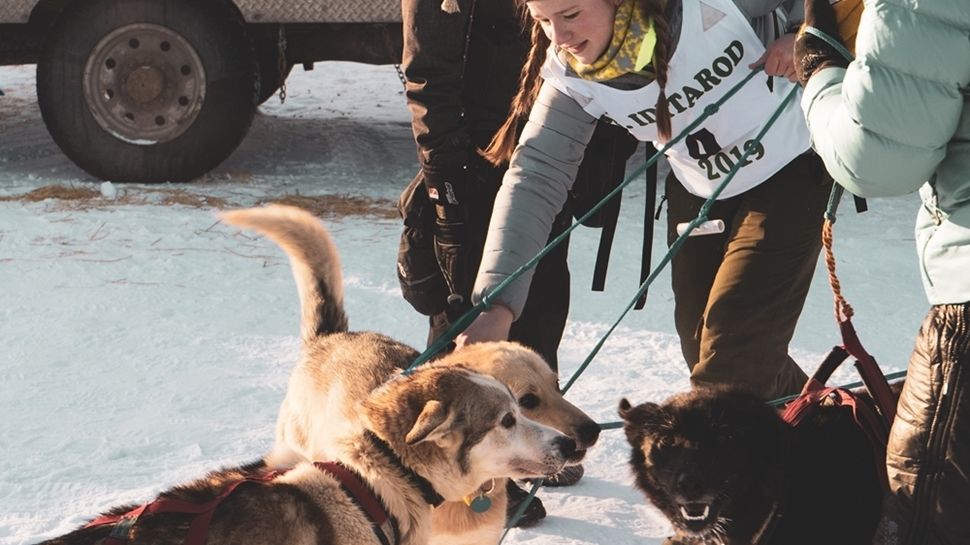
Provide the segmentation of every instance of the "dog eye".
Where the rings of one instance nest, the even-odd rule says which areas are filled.
[[[531,393],[523,395],[519,400],[518,403],[521,408],[526,409],[533,409],[537,408],[540,404],[540,398],[534,394]]]
[[[506,428],[511,428],[516,425],[516,420],[515,416],[511,413],[507,413],[503,418],[501,422],[501,425]]]

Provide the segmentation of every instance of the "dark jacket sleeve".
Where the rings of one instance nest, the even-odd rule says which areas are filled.
[[[460,168],[466,163],[469,146],[469,136],[462,126],[463,101],[462,96],[463,63],[471,4],[471,0],[459,0],[459,12],[451,14],[441,10],[441,0],[402,0],[403,31],[404,41],[402,68],[407,79],[406,90],[407,102],[412,115],[412,127],[418,150],[419,165],[427,172],[440,172]]]

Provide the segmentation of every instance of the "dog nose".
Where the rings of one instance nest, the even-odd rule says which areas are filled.
[[[575,454],[577,449],[577,445],[574,439],[564,436],[555,438],[554,443],[559,450],[564,459],[571,459]]]
[[[579,430],[578,434],[581,446],[582,444],[584,448],[594,445],[597,441],[601,430],[599,425],[593,421],[588,424],[584,424]]]
[[[685,497],[690,498],[695,498],[701,495],[704,487],[700,484],[704,481],[693,474],[686,472],[682,472],[676,476],[675,480],[678,492]]]

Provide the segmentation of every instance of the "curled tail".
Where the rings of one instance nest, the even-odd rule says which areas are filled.
[[[348,322],[343,306],[343,286],[339,255],[329,233],[318,218],[303,209],[281,205],[270,205],[266,207],[243,209],[222,212],[218,215],[223,222],[237,227],[250,229],[262,234],[280,246],[288,255],[298,290],[301,306],[301,332],[303,341],[306,345],[322,335],[348,331]]]

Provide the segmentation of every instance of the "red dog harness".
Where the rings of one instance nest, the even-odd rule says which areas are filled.
[[[879,369],[872,357],[867,354],[868,360],[860,358],[855,364],[863,378],[863,382],[873,399],[873,403],[868,402],[846,388],[826,387],[825,384],[837,367],[849,356],[850,352],[840,346],[835,346],[805,385],[801,393],[786,405],[782,417],[790,426],[796,426],[811,414],[827,399],[839,406],[850,408],[856,422],[869,437],[876,453],[876,460],[884,460],[888,437],[895,410],[895,400],[885,376]],[[885,463],[876,463],[882,485],[888,489],[888,480]]]
[[[240,486],[249,483],[268,483],[285,473],[272,471],[258,476],[249,477],[232,482],[216,497],[206,503],[200,504],[169,498],[160,498],[120,515],[108,515],[100,517],[88,523],[85,528],[114,524],[111,534],[103,541],[104,545],[123,545],[130,540],[130,532],[142,515],[160,513],[178,513],[195,515],[184,540],[184,545],[205,545],[210,523],[218,506]],[[334,477],[352,500],[361,508],[371,524],[377,538],[382,545],[395,545],[399,543],[399,533],[396,520],[388,514],[372,490],[361,481],[358,475],[341,464],[328,462],[315,462],[314,467]]]

